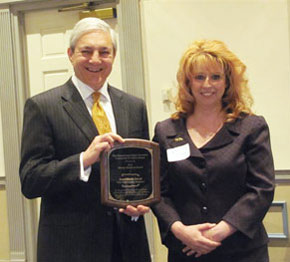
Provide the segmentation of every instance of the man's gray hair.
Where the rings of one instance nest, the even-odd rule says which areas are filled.
[[[116,34],[114,30],[104,21],[98,18],[92,17],[87,17],[89,18],[84,18],[77,22],[72,31],[70,38],[70,47],[72,51],[74,51],[76,43],[79,39],[82,36],[87,33],[97,30],[101,30],[110,33],[115,54],[117,50],[117,45]]]

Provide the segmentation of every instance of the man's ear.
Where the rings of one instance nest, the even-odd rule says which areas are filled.
[[[68,48],[67,51],[68,56],[70,60],[71,62],[72,60],[72,58],[71,58],[73,54],[73,52],[71,48]]]

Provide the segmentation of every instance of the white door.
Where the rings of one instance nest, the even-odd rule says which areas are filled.
[[[29,12],[25,14],[25,28],[27,51],[27,58],[29,74],[29,88],[31,96],[62,84],[66,82],[72,74],[72,67],[67,56],[67,49],[69,45],[69,39],[71,31],[74,25],[79,19],[78,11],[66,12],[59,12],[55,9],[49,10],[34,12]],[[121,89],[120,59],[117,51],[117,54],[112,72],[109,79],[109,83]],[[117,19],[108,19],[106,20],[117,33]]]

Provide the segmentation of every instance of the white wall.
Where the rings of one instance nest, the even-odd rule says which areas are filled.
[[[223,40],[228,46],[248,67],[249,82],[255,102],[254,111],[258,114],[264,115],[270,127],[275,164],[276,169],[289,169],[288,152],[290,152],[290,105],[289,78],[290,74],[289,55],[289,40],[287,4],[287,0],[170,0],[141,0],[142,20],[145,55],[146,79],[149,90],[148,97],[150,102],[151,118],[154,127],[155,123],[168,117],[170,113],[164,111],[162,101],[162,90],[170,89],[175,86],[175,77],[180,57],[189,44],[194,40],[203,38]]]

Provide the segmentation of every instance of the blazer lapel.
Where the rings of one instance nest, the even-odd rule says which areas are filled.
[[[89,141],[92,141],[94,137],[98,134],[98,132],[89,113],[83,100],[77,89],[76,89],[71,80],[70,80],[64,85],[67,87],[67,91],[62,95],[64,109],[72,119],[78,127],[84,134],[87,137]]]
[[[204,146],[200,149],[197,148],[192,141],[187,131],[186,126],[185,119],[180,118],[172,121],[173,125],[168,126],[168,129],[166,130],[167,134],[168,143],[172,148],[183,145],[188,143],[190,147],[190,156],[193,157],[204,158],[202,152],[204,150],[222,147],[228,144],[233,142],[233,137],[239,135],[240,131],[239,130],[240,121],[238,119],[234,122],[229,123],[225,123],[221,130],[217,133],[215,137]]]
[[[212,140],[208,141],[210,142],[204,146],[203,149],[210,149],[222,147],[233,142],[233,136],[235,136],[239,135],[238,127],[240,122],[241,121],[236,120],[235,122],[227,123],[224,124],[224,125],[215,136]]]
[[[108,89],[112,103],[113,111],[115,119],[116,124],[117,134],[125,138],[128,136],[129,119],[128,114],[127,106],[124,100],[124,96],[121,91],[111,86],[109,86]]]
[[[191,140],[191,139],[188,134],[186,127],[185,119],[183,118],[179,118],[181,119],[173,120],[173,125],[170,126],[167,131],[168,134],[167,137],[169,141],[169,144],[172,148],[180,146],[188,143],[190,148],[190,156],[193,157],[203,158],[203,156]]]

